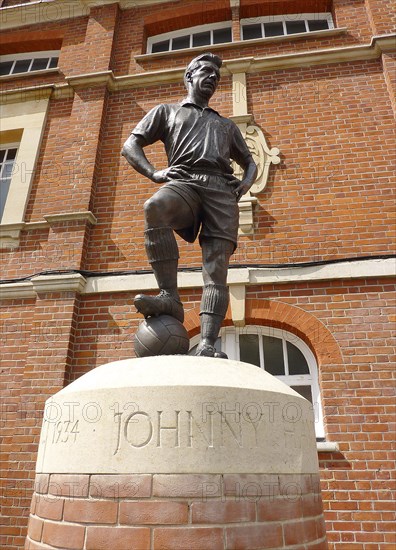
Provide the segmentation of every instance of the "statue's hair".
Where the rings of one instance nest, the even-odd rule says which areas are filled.
[[[187,88],[188,76],[192,74],[199,66],[201,61],[208,61],[216,66],[220,69],[222,65],[222,61],[220,57],[214,54],[210,53],[206,53],[198,56],[191,60],[187,67],[185,71],[184,78],[184,82]]]

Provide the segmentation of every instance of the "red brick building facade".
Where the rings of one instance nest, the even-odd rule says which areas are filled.
[[[187,2],[154,0],[17,2],[5,0],[0,7],[2,120],[1,284],[2,470],[2,549],[24,547],[34,476],[35,460],[45,400],[73,380],[101,364],[133,356],[133,335],[141,321],[132,304],[136,292],[156,290],[143,248],[143,205],[153,192],[154,185],[131,169],[120,155],[122,144],[141,117],[159,102],[178,102],[184,95],[182,76],[187,62],[201,51],[212,51],[223,57],[222,79],[211,106],[241,126],[261,167],[261,180],[241,204],[240,241],[229,271],[231,301],[222,335],[222,346],[234,347],[243,359],[243,335],[264,335],[295,344],[310,364],[308,380],[317,409],[318,445],[327,534],[331,549],[393,549],[396,544],[393,530],[395,473],[392,450],[394,413],[394,260],[391,256],[394,239],[394,195],[395,35],[391,4],[382,0],[191,0]],[[193,342],[199,332],[200,248],[180,241],[180,290],[186,313],[186,327]],[[147,157],[160,168],[166,164],[161,143],[149,148]],[[46,548],[38,519],[37,535],[30,548]]]

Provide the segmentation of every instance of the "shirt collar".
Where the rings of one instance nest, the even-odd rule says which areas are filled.
[[[183,99],[180,103],[181,106],[185,106],[190,105],[194,106],[201,110],[207,109],[212,111],[218,115],[218,116],[222,116],[216,110],[208,106],[208,107],[203,108],[193,102],[186,100],[188,99]]]

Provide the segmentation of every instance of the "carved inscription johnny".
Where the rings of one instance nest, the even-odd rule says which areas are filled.
[[[202,410],[190,410],[174,409],[150,411],[138,410],[124,412],[114,411],[114,419],[116,426],[116,434],[113,455],[127,448],[138,450],[149,446],[153,448],[184,449],[194,448],[205,449],[218,449],[231,445],[235,448],[256,448],[265,444],[269,425],[274,422],[276,418],[280,419],[289,438],[293,439],[295,448],[300,447],[299,438],[295,435],[294,427],[295,423],[302,420],[302,410],[297,407],[295,403],[281,405],[275,402],[258,404],[254,403],[241,404],[215,403],[208,402],[203,404]]]
[[[45,430],[43,443],[48,450],[60,446],[64,449],[73,448],[77,442],[97,441],[97,438],[105,438],[108,444],[109,458],[123,455],[138,456],[142,453],[172,452],[180,456],[191,450],[198,452],[222,452],[230,448],[237,452],[251,450],[260,454],[266,449],[278,450],[292,462],[295,458],[295,452],[303,449],[304,441],[300,426],[312,421],[311,411],[294,400],[286,401],[246,402],[226,401],[222,402],[204,401],[189,404],[180,401],[180,406],[172,406],[169,402],[160,408],[153,408],[146,402],[140,403],[129,401],[107,404],[91,401],[83,403],[76,401],[68,401],[61,403],[51,402],[47,404],[44,421]],[[286,456],[281,448],[280,440],[287,440],[290,456]],[[273,429],[274,423],[278,429]]]

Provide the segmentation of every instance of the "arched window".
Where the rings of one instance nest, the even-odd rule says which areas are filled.
[[[211,24],[196,26],[149,37],[147,43],[147,47],[148,53],[160,53],[160,52],[207,46],[232,42],[232,21],[225,21]]]
[[[333,29],[334,27],[331,13],[293,13],[282,15],[274,15],[263,17],[258,17],[247,19],[241,19],[242,36],[243,40],[247,40],[273,37],[327,30]]]
[[[286,331],[264,326],[248,326],[243,328],[233,327],[225,327],[221,331],[215,347],[227,353],[229,359],[238,360],[255,365],[274,375],[312,403],[315,416],[315,429],[317,439],[324,439],[323,421],[319,389],[317,364],[313,353],[305,343],[295,335]],[[199,340],[199,335],[191,339],[189,354],[193,355]]]
[[[0,56],[0,76],[4,76],[26,73],[51,69],[55,69],[58,65],[60,50],[52,50],[50,51],[44,51],[21,53]]]

